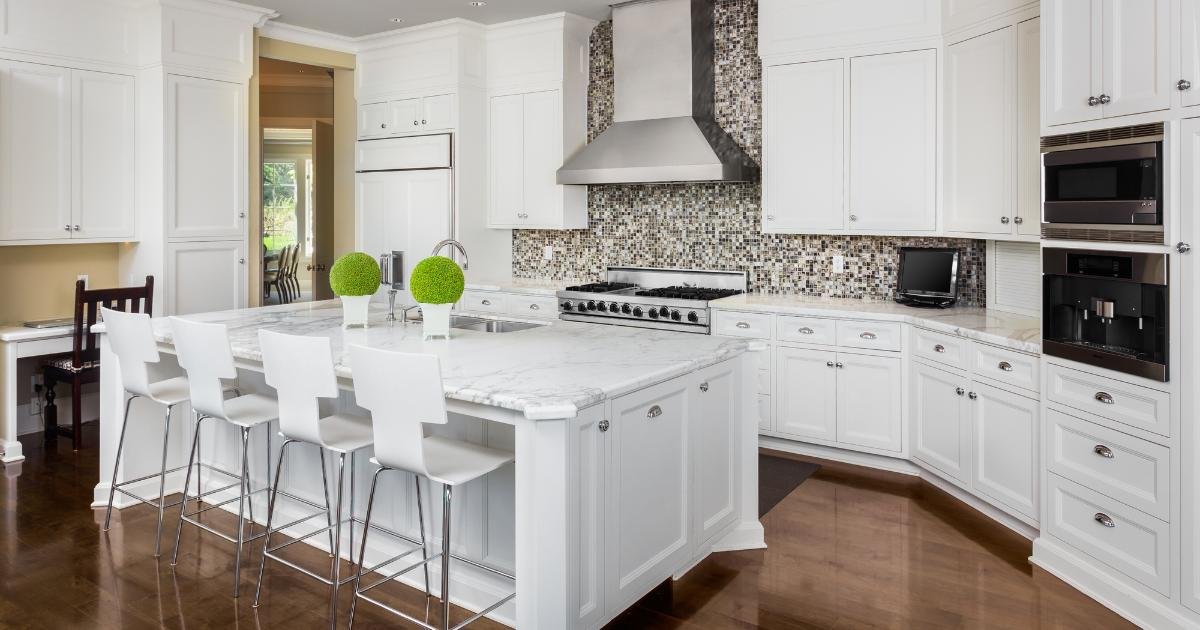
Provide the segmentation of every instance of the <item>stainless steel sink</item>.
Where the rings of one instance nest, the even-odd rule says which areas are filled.
[[[504,333],[530,329],[544,326],[545,324],[504,320],[496,320],[466,316],[451,316],[451,328],[493,333]]]

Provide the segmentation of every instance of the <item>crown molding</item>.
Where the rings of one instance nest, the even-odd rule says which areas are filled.
[[[326,49],[349,54],[356,54],[361,50],[360,38],[345,36],[270,20],[258,28],[260,36],[292,43]]]

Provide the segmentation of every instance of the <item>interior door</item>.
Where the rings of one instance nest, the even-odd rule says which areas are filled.
[[[777,383],[776,394],[778,409],[776,420],[776,430],[781,433],[833,442],[837,439],[837,420],[836,397],[837,383],[836,352],[830,351],[781,346],[776,350],[777,370]]]
[[[902,420],[902,367],[900,358],[838,353],[837,400],[837,440],[842,443],[895,452],[903,451]]]
[[[856,57],[851,60],[849,209],[848,228],[852,231],[933,231],[936,226],[937,149],[938,137],[937,52],[932,49]]]
[[[134,78],[130,76],[78,70],[73,70],[73,116],[75,131],[73,161],[73,228],[76,224],[75,236],[83,238],[130,239],[134,238],[135,108]]]
[[[332,124],[315,120],[312,130],[312,164],[311,183],[313,245],[307,270],[311,273],[311,286],[314,301],[334,298],[329,282],[329,271],[333,264],[334,216],[334,133]]]
[[[1112,100],[1103,105],[1105,117],[1118,116],[1167,109],[1171,106],[1171,93],[1175,88],[1170,76],[1171,67],[1170,54],[1170,0],[1104,0],[1103,33],[1103,77],[1104,95]]]
[[[55,66],[0,60],[0,240],[42,240],[71,238],[73,231],[71,211],[71,70]]]
[[[1103,80],[1101,63],[1102,53],[1102,0],[1045,0],[1042,4],[1042,16],[1044,51],[1042,84],[1043,100],[1042,125],[1050,126],[1097,119],[1103,115],[1099,102],[1088,100],[1099,97]]]

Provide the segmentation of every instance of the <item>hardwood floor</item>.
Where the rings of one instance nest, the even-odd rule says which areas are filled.
[[[715,554],[677,582],[664,584],[611,624],[611,628],[732,629],[869,628],[1124,628],[1133,626],[1050,575],[1029,567],[1029,543],[928,485],[902,476],[827,463],[765,516],[768,550]],[[269,566],[261,609],[251,608],[259,547],[243,563],[241,599],[230,598],[233,547],[187,526],[177,568],[168,565],[171,540],[165,540],[163,559],[152,558],[156,510],[142,506],[121,511],[108,535],[100,531],[104,512],[87,510],[96,477],[96,450],[73,453],[68,443],[43,448],[39,437],[23,441],[28,460],[0,471],[0,628],[319,628],[326,624],[327,587],[280,565]],[[367,604],[360,606],[355,628],[405,627],[397,619]],[[393,587],[388,599],[414,613],[423,610],[424,597],[409,588]],[[324,553],[304,546],[296,558],[315,569],[329,562]],[[173,534],[175,520],[172,515],[164,529]],[[471,628],[502,627],[486,621]],[[343,596],[342,620],[350,597]],[[451,618],[466,618],[460,609]]]

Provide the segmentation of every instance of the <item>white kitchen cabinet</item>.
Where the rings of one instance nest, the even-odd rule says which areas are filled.
[[[972,467],[971,483],[974,490],[1031,518],[1036,518],[1039,454],[1040,404],[1038,400],[1009,392],[991,385],[976,381],[971,384],[971,390],[968,395],[974,447],[971,457]]]
[[[359,105],[358,110],[358,139],[367,139],[452,130],[456,127],[455,109],[456,105],[456,94],[438,94],[424,97],[409,98]]]
[[[602,411],[596,413],[581,413],[573,425],[572,458],[578,464],[570,469],[575,476],[569,480],[571,508],[570,519],[579,535],[579,544],[569,547],[567,566],[577,567],[577,578],[568,582],[568,596],[577,627],[588,628],[598,627],[606,612],[605,601],[607,587],[605,572],[605,521],[607,510],[605,489],[610,469],[607,433],[611,427],[611,422]]]
[[[776,431],[783,434],[832,442],[837,440],[838,378],[836,367],[838,356],[836,352],[784,346],[776,348],[776,389],[777,411],[775,423]]]
[[[72,77],[74,138],[72,156],[72,218],[73,238],[93,239],[130,240],[134,239],[135,105],[135,84],[132,76],[75,70]]]
[[[167,98],[166,123],[166,231],[168,238],[213,239],[244,238],[246,210],[248,206],[247,177],[247,112],[246,89],[244,84],[168,74],[166,81]]]
[[[736,362],[725,362],[695,373],[690,389],[688,431],[690,436],[691,488],[691,517],[692,539],[701,546],[719,533],[737,517],[737,511],[735,482],[737,477],[735,453],[739,450],[730,446],[740,443],[740,423],[736,420],[741,417],[740,389],[735,370]]]
[[[841,443],[886,451],[899,452],[903,450],[902,363],[901,358],[838,352],[837,369],[837,441]]]
[[[607,480],[606,548],[612,551],[606,558],[607,606],[617,610],[623,609],[656,584],[670,577],[689,551],[690,513],[688,504],[690,475],[688,451],[691,410],[689,379],[676,379],[611,400],[611,425],[607,433],[611,449],[609,474]]]
[[[934,49],[856,57],[850,60],[848,229],[855,232],[933,231],[936,227],[938,115],[937,54]]]
[[[1040,18],[1034,18],[1016,24],[1016,214],[1014,219],[1016,235],[1040,240],[1042,207],[1040,128],[1040,111],[1041,77],[1040,46],[1041,33]]]
[[[386,136],[389,130],[390,114],[388,102],[359,105],[358,110],[358,130],[357,135],[358,139]]]
[[[562,94],[561,90],[544,90],[530,93],[498,95],[489,99],[489,133],[488,152],[489,174],[489,227],[498,228],[582,229],[587,227],[586,186],[567,186],[556,184],[557,170],[562,165],[566,140],[563,125]]]
[[[406,287],[413,267],[430,253],[435,244],[450,236],[451,224],[451,172],[448,168],[422,170],[371,172],[356,174],[356,204],[360,214],[358,242],[360,250],[375,256],[392,251],[405,252],[403,275]]]
[[[1051,126],[1168,109],[1171,103],[1170,93],[1175,87],[1170,75],[1170,0],[1045,0],[1042,5],[1043,34],[1043,125]]]
[[[167,280],[164,284],[166,315],[182,315],[245,308],[246,284],[246,249],[244,241],[201,241],[169,242],[166,247],[166,270]]]
[[[0,60],[0,241],[29,241],[71,238],[72,232],[71,162],[72,144],[71,70],[60,67]]]
[[[1194,419],[1200,411],[1200,331],[1194,323],[1200,318],[1200,259],[1195,249],[1200,243],[1200,118],[1183,120],[1180,126],[1180,170],[1181,174],[1180,215],[1181,244],[1189,245],[1185,252],[1174,256],[1179,274],[1181,321],[1194,324],[1181,326],[1181,365],[1178,372],[1183,378],[1180,388],[1182,417],[1194,421],[1181,423],[1180,452],[1177,457],[1181,464],[1181,541],[1180,558],[1182,569],[1181,599],[1185,605],[1200,614],[1200,425]]]
[[[912,362],[912,372],[911,421],[913,425],[912,456],[917,460],[960,482],[968,483],[968,470],[972,446],[970,426],[967,421],[966,392],[970,384],[969,379],[957,373],[931,367],[918,362]]]
[[[766,67],[764,71],[763,124],[768,133],[763,134],[762,194],[763,196],[763,232],[794,233],[808,231],[837,231],[845,228],[845,60],[831,60]]]
[[[1179,22],[1180,34],[1180,75],[1175,82],[1175,88],[1181,92],[1181,104],[1185,106],[1194,106],[1200,103],[1200,0],[1179,0],[1180,18]]]

